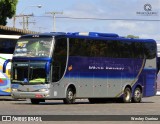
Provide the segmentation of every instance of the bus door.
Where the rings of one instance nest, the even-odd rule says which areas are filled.
[[[67,39],[65,38],[58,38],[60,39],[56,39],[55,42],[55,46],[53,52],[53,58],[52,56],[53,60],[52,65],[52,69],[50,70],[52,70],[51,74],[52,72],[52,82],[57,82],[61,80],[64,75],[66,69],[67,55]]]

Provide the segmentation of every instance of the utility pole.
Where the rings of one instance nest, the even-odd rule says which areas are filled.
[[[32,6],[28,6],[23,9],[19,15],[15,15],[13,18],[13,26],[15,29],[16,17],[22,17],[23,19],[23,29],[25,29],[25,24],[24,26],[25,22],[25,17],[24,16],[26,15],[22,14],[27,8],[32,7],[36,7],[41,8],[43,6],[41,5],[30,5]],[[32,15],[33,17],[33,14]],[[27,19],[27,21],[28,21],[28,20]],[[28,29],[28,26],[27,27]]]
[[[14,14],[13,19],[13,28],[15,28],[16,16]]]
[[[34,23],[36,22],[29,22],[28,19],[28,18],[33,16],[33,14],[29,14],[25,15],[24,14],[22,15],[18,15],[14,17],[22,17],[23,20],[24,21],[20,22],[23,26],[23,30],[26,30],[24,29],[28,30],[28,27],[29,23]]]
[[[15,27],[15,22],[17,17],[22,17],[23,21],[19,23],[22,23],[23,27],[23,29],[28,29],[28,24],[31,22],[28,22],[28,18],[32,16],[33,16],[33,12],[32,14],[26,14],[28,15],[21,14],[23,15],[15,15],[13,19],[13,27]],[[25,22],[25,20],[26,20],[26,21]]]
[[[33,22],[29,21],[29,17],[31,16],[26,16],[26,22],[23,22],[26,24],[26,28],[28,31],[29,24],[32,24],[30,23],[35,24],[37,22],[33,21],[31,21]],[[32,16],[33,16],[33,15],[32,14]]]
[[[46,14],[51,14],[53,17],[53,32],[56,32],[56,14],[63,14],[63,12],[56,12],[52,11],[54,12],[46,12]]]

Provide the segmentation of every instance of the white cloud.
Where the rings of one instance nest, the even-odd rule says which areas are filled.
[[[57,10],[63,10],[64,14],[62,15],[56,15],[59,16],[79,17],[82,18],[95,18],[116,19],[146,19],[144,20],[150,19],[148,20],[155,19],[160,19],[160,0],[73,0],[65,1],[67,0],[61,0],[62,4],[63,2],[65,3],[61,6],[57,6],[57,8],[55,8],[57,3],[56,2],[50,3],[54,5],[54,9]],[[96,20],[81,20],[75,19],[77,20],[71,19],[56,19],[56,23],[57,31],[93,31],[101,32],[116,33],[122,36],[127,36],[125,35],[131,34],[145,38],[147,38],[160,39],[160,34],[159,36],[160,28],[160,22],[144,21],[120,21]],[[149,2],[152,6],[153,11],[157,11],[159,12],[159,16],[139,16],[135,13],[138,11],[144,11],[144,4],[145,4]],[[47,29],[42,29],[47,31],[52,31],[53,22],[53,18],[39,18],[39,19],[35,26],[33,27],[44,27]],[[66,5],[65,7],[63,6]]]
[[[160,40],[160,36],[159,34],[160,30],[159,26],[159,22],[136,22],[130,21],[132,22],[122,21],[115,21],[113,22],[107,23],[105,27],[106,28],[110,29],[110,31],[117,33],[122,36],[126,36],[130,34],[132,35],[139,36],[141,38],[147,38],[151,39]]]
[[[115,22],[110,24],[110,28],[113,28],[115,31],[115,29],[124,30],[130,30],[136,28],[137,24],[136,26],[136,23],[123,21],[117,21]]]

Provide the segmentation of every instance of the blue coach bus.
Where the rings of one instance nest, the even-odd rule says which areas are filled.
[[[55,99],[60,99],[64,101],[64,103],[69,104],[74,103],[76,99],[83,98],[87,98],[91,103],[95,103],[100,100],[106,100],[106,98],[121,98],[125,103],[136,102],[141,102],[142,97],[154,96],[156,93],[156,75],[157,69],[156,42],[151,39],[133,39],[120,37],[116,34],[98,33],[94,32],[84,33],[53,33],[22,36],[18,41],[13,55],[11,75],[12,91],[12,97],[17,99],[22,98],[30,98],[32,104],[38,104],[46,100]]]

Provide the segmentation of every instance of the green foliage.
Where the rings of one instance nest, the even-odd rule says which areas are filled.
[[[127,38],[139,38],[139,36],[129,35],[128,34]]]
[[[7,23],[6,19],[7,21],[7,18],[12,18],[16,12],[16,6],[18,2],[18,0],[0,0],[0,25],[6,25]]]

